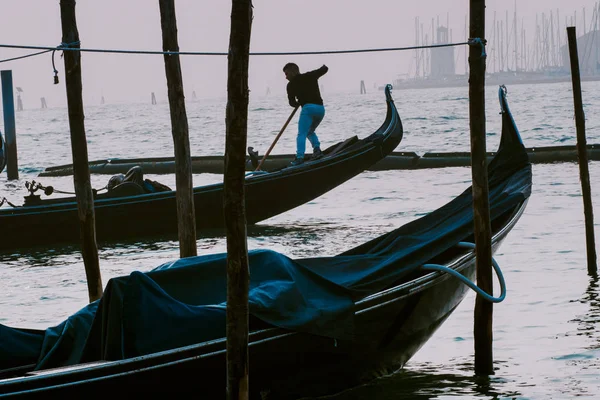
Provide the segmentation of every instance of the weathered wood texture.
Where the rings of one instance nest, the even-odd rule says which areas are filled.
[[[574,103],[577,139],[577,149],[584,208],[588,272],[591,275],[597,275],[597,257],[596,253],[593,214],[593,208],[591,196],[591,190],[587,151],[585,127],[585,116],[583,108],[578,51],[577,46],[576,27],[567,27],[567,31],[569,48]]]
[[[164,56],[167,82],[175,160],[176,188],[177,215],[178,221],[178,235],[180,246],[180,258],[188,257],[197,255],[195,212],[193,194],[193,185],[188,123],[187,119],[180,59],[178,54]],[[179,52],[177,33],[177,27],[174,0],[159,0],[163,46],[163,51]]]
[[[245,154],[247,139],[247,118],[249,98],[248,77],[250,39],[252,18],[252,2],[248,0],[232,0],[231,27],[228,60],[228,79],[227,83],[228,99],[226,109],[226,139],[224,189],[224,204],[225,222],[227,233],[227,374],[227,399],[232,400],[248,399],[249,382],[248,337],[248,306],[249,272],[247,242],[244,183],[245,179]]]
[[[474,228],[476,249],[477,283],[480,288],[490,295],[493,291],[492,271],[491,226],[489,204],[489,195],[486,152],[485,81],[486,60],[483,55],[484,49],[477,45],[471,45],[469,51],[469,105],[472,167],[472,180],[474,219]],[[475,361],[475,373],[479,375],[493,375],[492,333],[493,305],[478,294],[476,301],[474,316]],[[469,38],[480,38],[485,44],[485,0],[470,0],[470,25]]]
[[[74,187],[77,199],[82,246],[82,254],[85,267],[90,303],[100,298],[103,292],[96,239],[94,203],[88,161],[87,143],[84,122],[84,113],[82,97],[81,62],[81,53],[77,51],[64,51],[65,80],[67,96],[69,121],[74,173]],[[73,48],[80,48],[75,9],[76,0],[60,0],[63,45]]]

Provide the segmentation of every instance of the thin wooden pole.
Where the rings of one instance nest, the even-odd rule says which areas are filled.
[[[85,131],[82,95],[81,64],[81,55],[79,51],[65,51],[63,55],[65,70],[65,79],[67,96],[70,132],[73,162],[74,184],[78,207],[78,213],[82,246],[82,253],[86,274],[90,303],[100,298],[103,292],[96,239],[94,203],[88,161],[87,143]],[[72,48],[79,48],[79,36],[76,21],[75,0],[60,0],[62,31],[62,42]]]
[[[178,236],[180,244],[180,258],[197,256],[195,209],[194,205],[191,158],[189,139],[189,134],[179,55],[164,55],[172,130],[174,146],[176,183],[176,195],[178,226]],[[163,45],[163,51],[179,52],[177,33],[177,27],[174,0],[159,0]]]
[[[247,141],[248,110],[249,98],[248,75],[251,28],[253,16],[251,0],[232,0],[231,27],[228,60],[228,79],[227,83],[228,99],[226,109],[226,137],[223,205],[226,229],[227,245],[227,318],[226,326],[227,334],[226,356],[227,360],[227,400],[247,400],[249,395],[248,323],[249,313],[248,299],[249,281],[249,263],[248,258],[245,201],[245,152]]]
[[[300,106],[296,106],[290,115],[280,131],[274,140],[272,144],[263,157],[255,170],[255,171],[259,171],[267,157],[270,153],[290,122],[295,114],[299,107]]]
[[[578,52],[577,48],[576,27],[567,27],[573,91],[575,114],[577,138],[577,146],[581,184],[583,197],[586,234],[586,241],[588,268],[589,275],[597,275],[597,259],[595,247],[595,241],[593,215],[593,207],[591,197],[590,178],[589,174],[585,128],[585,117],[583,109]]]
[[[469,104],[471,145],[473,206],[474,212],[474,227],[476,250],[477,280],[478,286],[488,294],[493,294],[492,273],[491,228],[489,204],[489,196],[486,149],[485,87],[485,55],[483,45],[471,45],[469,51]],[[493,375],[492,340],[492,303],[477,295],[474,316],[475,362],[475,373],[479,375]],[[479,38],[485,44],[485,0],[470,0],[470,38]]]
[[[7,157],[7,174],[8,180],[14,180],[19,178],[18,169],[18,162],[16,138],[16,130],[13,88],[12,70],[5,70],[0,72],[1,76],[3,103],[3,111],[6,145],[6,149],[5,157]]]

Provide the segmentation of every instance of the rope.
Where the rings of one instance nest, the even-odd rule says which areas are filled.
[[[454,270],[438,264],[424,264],[421,268],[428,270],[432,270],[449,273],[451,275],[457,278],[489,302],[498,303],[504,300],[506,296],[506,286],[504,278],[499,266],[496,261],[492,258],[492,264],[500,283],[501,291],[501,295],[497,298],[492,296],[485,292],[474,283],[467,278],[465,276]],[[474,249],[475,245],[473,243],[461,242],[457,246]]]
[[[56,189],[52,186],[45,186],[40,183],[35,181],[29,182],[24,182],[26,187],[29,191],[31,195],[38,190],[43,190],[45,195],[49,196],[54,193],[66,194],[73,195],[77,194],[73,192],[64,191]],[[108,189],[108,185],[106,185],[99,189],[92,188],[93,193],[95,194],[100,191]]]
[[[52,53],[52,64],[54,75],[54,84],[58,84],[59,83],[58,72],[55,66],[54,56],[56,50],[53,50]]]
[[[1,60],[0,59],[0,63],[6,62],[13,61],[30,57],[46,53],[51,51],[53,50],[45,50],[43,51],[42,51],[25,55],[17,57]]]
[[[3,197],[1,201],[0,202],[0,207],[5,204],[5,203],[14,208],[15,208],[19,207],[13,204],[4,197]]]
[[[52,63],[54,75],[54,84],[58,84],[59,83],[58,72],[55,66],[55,62],[54,57],[56,50],[62,50],[70,48],[70,46],[78,46],[80,43],[80,41],[75,41],[77,42],[67,43],[61,42],[61,43],[58,47],[53,50],[52,51]]]
[[[472,46],[480,46],[482,51],[481,56],[482,58],[486,58],[487,56],[485,49],[485,41],[480,38],[471,38],[473,39],[469,39],[467,43]]]
[[[57,51],[55,50],[72,51],[106,53],[133,54],[160,55],[190,55],[213,56],[228,56],[229,52],[207,52],[165,51],[126,50],[109,49],[75,48],[62,44],[57,47],[0,44],[0,48],[12,48],[36,50]],[[306,55],[341,54],[357,53],[376,52],[399,51],[432,48],[447,47],[470,44],[470,42],[461,42],[459,43],[438,44],[432,45],[385,48],[359,49],[337,50],[315,51],[283,52],[250,52],[249,55],[260,56],[283,56]]]

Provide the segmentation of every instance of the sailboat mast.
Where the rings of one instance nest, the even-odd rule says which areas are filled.
[[[506,60],[506,66],[507,72],[510,68],[510,64],[509,49],[510,38],[509,37],[509,26],[508,9],[506,12]]]
[[[498,30],[499,30],[497,25],[496,16],[496,11],[494,11],[494,21],[492,27],[492,29],[496,31],[495,32],[493,36],[494,38],[493,52],[494,56],[493,62],[494,68],[494,72],[498,72],[497,62],[498,54]]]
[[[518,49],[517,42],[518,44],[517,23],[517,17],[516,4],[516,0],[515,0],[514,7],[514,31],[513,29],[514,35],[514,60],[515,72],[518,72]]]
[[[419,77],[420,69],[420,53],[419,48],[415,49],[415,77],[417,78]],[[419,23],[418,21],[418,17],[415,17],[415,46],[418,47],[420,46],[419,39],[419,34],[418,27]]]

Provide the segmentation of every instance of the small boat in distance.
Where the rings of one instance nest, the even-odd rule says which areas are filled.
[[[261,393],[268,393],[268,398],[294,398],[330,394],[403,367],[460,304],[470,287],[474,289],[475,266],[473,204],[472,188],[468,188],[446,205],[400,227],[335,256],[292,259],[278,252],[260,249],[249,252],[250,274],[249,309],[249,387],[253,398],[261,398]],[[208,394],[209,398],[225,398],[226,378],[226,253],[180,259],[162,265],[147,273],[136,272],[109,281],[101,299],[85,307],[58,326],[44,330],[27,330],[0,326],[0,395],[13,395],[21,399],[46,397],[103,399],[116,393],[133,393],[137,396],[158,395]],[[500,92],[503,127],[499,151],[488,167],[492,252],[496,251],[523,214],[531,193],[532,169],[505,99],[505,92]],[[500,301],[506,293],[501,279],[502,295],[489,301]]]
[[[310,159],[298,166],[282,168],[268,172],[261,171],[248,174],[245,182],[246,218],[248,224],[254,224],[297,207],[320,196],[354,177],[379,161],[395,149],[403,138],[403,128],[401,120],[391,95],[391,86],[384,92],[387,108],[385,121],[375,132],[362,139],[355,136],[323,150],[323,156],[315,160]],[[100,195],[94,200],[97,242],[102,243],[130,238],[137,239],[159,235],[177,236],[177,219],[175,190],[154,193],[128,193],[128,195],[107,193]],[[24,206],[0,208],[0,250],[11,250],[33,246],[79,242],[80,231],[76,197],[43,199],[31,193]],[[194,204],[197,230],[224,228],[223,205],[223,183],[194,187]]]

